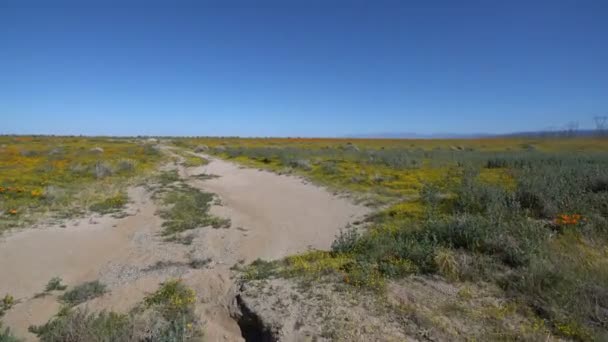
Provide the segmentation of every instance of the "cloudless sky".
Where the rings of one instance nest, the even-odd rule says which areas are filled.
[[[0,1],[0,133],[146,135],[338,136],[387,132],[442,133],[499,133],[559,127],[576,120],[582,127],[592,127],[594,115],[608,115],[608,1],[385,1],[182,1],[69,1]]]

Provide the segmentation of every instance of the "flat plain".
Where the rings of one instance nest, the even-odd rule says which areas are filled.
[[[608,141],[604,137],[502,138],[448,140],[172,138],[141,138],[0,136],[0,289],[1,341],[26,340],[60,341],[255,340],[525,340],[559,340],[598,341],[608,339]]]

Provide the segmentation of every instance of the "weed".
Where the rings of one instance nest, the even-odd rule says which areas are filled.
[[[59,297],[60,300],[71,306],[74,306],[92,299],[100,296],[107,292],[106,284],[103,284],[96,280],[96,281],[87,282],[76,286]]]
[[[62,284],[62,279],[59,277],[53,277],[53,278],[49,280],[45,287],[45,292],[56,291],[54,290],[60,291],[64,291],[67,287],[68,286]]]
[[[449,249],[443,248],[439,248],[435,253],[434,259],[438,272],[447,278],[453,280],[457,279],[459,275],[458,264],[454,256],[454,253]]]
[[[205,267],[212,261],[210,258],[205,258],[207,259],[195,259],[190,261],[189,266],[192,268],[197,269],[201,269]]]
[[[339,253],[347,253],[351,252],[355,248],[357,240],[358,240],[360,235],[357,230],[353,228],[348,229],[344,230],[341,229],[338,235],[332,244],[332,251]]]
[[[249,280],[255,280],[266,279],[277,274],[278,269],[277,267],[278,265],[274,262],[270,262],[259,259],[257,259],[249,265],[247,267],[245,270],[244,279]]]
[[[166,186],[172,183],[176,182],[180,180],[179,174],[178,174],[177,170],[171,170],[169,171],[163,171],[159,173],[157,177],[157,181],[163,186]]]
[[[0,302],[0,317],[1,317],[9,310],[14,306],[16,302],[14,297],[10,294],[6,294],[2,299]]]
[[[128,198],[124,193],[119,193],[100,201],[92,204],[89,208],[91,211],[102,214],[115,213],[119,211],[127,204]]]
[[[41,341],[46,342],[75,341],[127,341],[131,340],[131,323],[127,315],[104,311],[97,313],[91,313],[84,309],[67,309],[61,311],[57,316],[45,324],[38,326],[30,326],[29,331],[38,336]]]
[[[42,342],[85,341],[117,341],[121,342],[142,341],[195,341],[201,339],[202,333],[195,315],[193,304],[196,298],[195,293],[184,285],[178,280],[172,280],[162,284],[157,291],[147,296],[142,303],[126,314],[105,311],[94,313],[84,309],[65,307],[53,318],[43,325],[37,326],[30,326],[29,331],[35,334]]]
[[[179,280],[172,280],[162,284],[159,290],[145,298],[144,301],[146,307],[157,306],[161,306],[166,310],[166,314],[170,316],[185,312],[195,302],[196,298],[194,291],[188,288]]]
[[[202,157],[197,156],[190,154],[183,154],[184,161],[182,163],[183,166],[188,167],[197,167],[206,165],[210,162],[208,160]]]
[[[218,228],[230,226],[229,220],[216,217],[209,214],[210,205],[214,197],[212,193],[207,193],[183,184],[184,185],[179,188],[164,194],[163,201],[165,208],[159,211],[160,216],[164,219],[163,225],[164,229],[162,235],[167,236],[188,230],[208,226]]]

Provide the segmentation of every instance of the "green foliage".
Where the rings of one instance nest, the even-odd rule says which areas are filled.
[[[16,303],[15,299],[12,295],[8,294],[6,294],[2,299],[0,302],[0,318],[4,315],[6,311],[10,310],[14,305]]]
[[[62,279],[59,277],[53,277],[53,278],[49,280],[45,287],[45,292],[56,291],[54,290],[60,291],[64,291],[67,287],[68,286],[62,284]]]
[[[338,253],[342,253],[346,254],[354,250],[360,235],[356,229],[350,228],[351,229],[341,230],[331,246],[332,250]]]
[[[479,151],[467,147],[435,150],[407,149],[371,149],[350,144],[318,148],[279,147],[275,146],[236,147],[224,146],[215,153],[240,161],[275,170],[290,166],[318,181],[357,191],[377,191],[390,196],[410,193],[402,190],[414,183],[417,196],[410,200],[404,200],[375,215],[367,232],[362,235],[351,229],[341,232],[332,245],[332,253],[311,252],[272,263],[257,261],[245,270],[246,279],[261,279],[272,276],[297,276],[304,279],[332,275],[351,285],[371,289],[382,288],[385,279],[402,277],[412,273],[438,273],[450,280],[491,281],[498,283],[513,297],[532,308],[552,328],[553,333],[578,340],[601,340],[608,330],[608,274],[608,255],[603,247],[608,240],[608,155],[604,152],[581,152],[574,154],[543,151],[537,148],[518,148],[513,151]],[[297,160],[308,160],[312,169],[294,167]]]
[[[214,196],[213,194],[204,192],[184,184],[181,186],[163,195],[163,202],[166,207],[159,211],[160,216],[164,219],[163,225],[164,229],[162,235],[166,236],[182,232],[188,230],[208,226],[218,228],[230,226],[229,220],[218,218],[208,213]]]
[[[102,214],[114,213],[121,210],[125,206],[128,201],[127,196],[123,193],[119,193],[100,201],[92,204],[89,208],[91,211],[96,212]]]
[[[63,308],[56,316],[43,325],[39,326],[30,326],[29,330],[36,335],[43,342],[61,342],[65,341],[84,342],[107,342],[162,341],[172,342],[197,341],[203,337],[195,316],[193,304],[196,298],[194,291],[185,286],[178,280],[172,280],[162,284],[157,291],[147,296],[144,301],[130,312],[126,314],[105,311],[92,313],[84,309]]]
[[[147,307],[155,306],[156,305],[161,306],[167,310],[166,314],[170,316],[175,314],[182,313],[190,307],[195,301],[196,297],[194,291],[188,288],[179,280],[172,280],[162,284],[160,288],[154,293],[148,296],[144,300],[144,302]]]
[[[172,170],[168,171],[161,171],[157,177],[157,181],[163,186],[166,186],[172,183],[176,182],[180,180],[179,174],[178,174],[177,170]]]
[[[275,262],[271,262],[265,261],[261,259],[257,259],[249,265],[245,270],[244,278],[248,280],[255,280],[266,279],[277,274],[278,266]]]
[[[189,154],[184,154],[186,153],[182,154],[184,160],[182,163],[183,166],[188,167],[197,167],[206,165],[210,162],[206,159],[195,155]]]
[[[106,285],[96,280],[95,281],[87,282],[74,287],[59,297],[60,300],[71,306],[74,306],[100,296],[107,292]]]
[[[154,329],[146,329],[146,331],[153,331],[150,340],[167,341],[187,341],[200,340],[202,333],[198,327],[198,323],[194,310],[194,304],[196,300],[196,293],[191,289],[186,286],[179,280],[171,280],[161,284],[160,288],[154,293],[147,296],[140,307],[134,310],[133,315],[136,317],[148,317],[144,321],[146,325]]]
[[[54,318],[42,325],[38,326],[30,326],[29,331],[37,335],[41,342],[86,341],[99,342],[122,341],[132,341],[131,336],[131,323],[127,315],[104,311],[97,313],[90,313],[86,310],[76,309],[77,310],[64,309]]]

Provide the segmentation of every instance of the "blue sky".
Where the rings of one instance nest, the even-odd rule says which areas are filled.
[[[583,127],[592,127],[592,116],[608,114],[608,1],[311,1],[213,1],[139,2],[69,3],[0,0],[0,133],[140,135],[338,136],[384,132],[450,133],[498,133],[559,127],[576,120]]]

